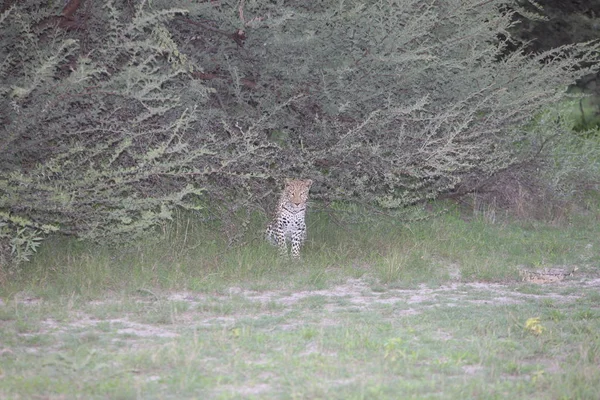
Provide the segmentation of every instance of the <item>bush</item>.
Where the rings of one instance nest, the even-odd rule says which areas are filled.
[[[509,50],[517,46],[510,33],[515,23],[514,2],[444,1],[429,3],[413,0],[388,2],[328,1],[316,3],[288,2],[284,5],[253,2],[224,1],[217,7],[205,7],[200,11],[191,10],[186,23],[173,26],[174,36],[188,55],[209,70],[202,77],[214,88],[230,118],[250,133],[248,140],[262,144],[266,138],[278,150],[268,152],[257,173],[276,177],[300,175],[316,178],[315,194],[334,199],[353,198],[387,207],[396,207],[436,197],[467,181],[475,184],[539,154],[539,140],[527,130],[534,115],[564,97],[566,87],[580,77],[596,70],[599,45],[591,43],[569,45],[534,55]],[[281,112],[264,121],[265,111],[281,105]],[[224,35],[224,31],[239,32],[243,29],[243,50],[233,34]],[[560,134],[561,126],[553,126],[548,135]],[[201,33],[203,40],[185,40]],[[212,22],[196,23],[202,16]]]
[[[72,33],[56,25],[57,9],[32,1],[7,9],[2,16],[0,87],[3,125],[0,129],[0,146],[3,156],[0,162],[0,221],[3,225],[3,235],[10,235],[14,244],[17,237],[38,237],[32,233],[55,231],[88,239],[116,242],[135,238],[154,225],[171,217],[171,210],[175,205],[190,206],[191,197],[202,192],[186,175],[199,153],[191,151],[185,141],[198,114],[194,106],[182,102],[179,94],[186,82],[187,70],[194,67],[178,52],[163,24],[166,20],[185,11],[173,9],[153,11],[141,6],[129,13],[117,10],[111,2],[90,11],[93,17],[85,28],[88,41],[83,41],[81,33]],[[198,102],[206,99],[208,90],[200,85],[187,85],[186,90],[195,94]],[[13,248],[13,254],[23,254],[26,249],[32,250],[31,240],[23,240]]]
[[[385,207],[399,207],[450,192],[464,181],[479,181],[537,154],[537,141],[526,128],[536,113],[562,98],[566,85],[597,69],[598,45],[589,43],[565,46],[533,56],[509,51],[514,15],[507,3],[443,0],[428,4],[417,0],[380,2],[337,1],[272,3],[225,0],[218,2],[107,2],[103,5],[70,0],[61,11],[57,3],[26,0],[5,8],[0,19],[0,119],[0,171],[0,217],[4,236],[32,251],[34,245],[17,237],[36,238],[39,233],[55,231],[87,239],[115,242],[134,239],[171,216],[172,207],[214,206],[227,212],[255,203],[271,192],[264,189],[270,177],[303,176],[316,179],[315,197],[373,202]]]

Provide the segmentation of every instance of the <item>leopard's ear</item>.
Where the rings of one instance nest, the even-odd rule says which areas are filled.
[[[310,188],[312,186],[313,180],[309,179],[307,179],[304,181],[307,187]]]
[[[287,178],[284,178],[284,182],[286,186],[290,184],[293,180],[294,179],[289,178],[285,177]]]

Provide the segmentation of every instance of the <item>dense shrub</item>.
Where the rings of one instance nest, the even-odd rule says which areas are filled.
[[[174,206],[196,207],[207,204],[228,210],[258,202],[271,178],[302,175],[317,180],[315,196],[360,200],[388,207],[403,206],[453,190],[460,182],[482,180],[537,153],[537,138],[526,128],[536,113],[562,97],[568,84],[594,70],[598,55],[597,44],[574,44],[532,56],[509,50],[514,16],[507,2],[437,0],[425,3],[417,0],[379,1],[262,2],[231,0],[199,2],[83,2],[72,0],[61,10],[56,2],[26,1],[8,2],[0,18],[0,119],[0,169],[0,235],[13,243],[30,243],[38,232],[55,230],[83,238],[114,241],[133,239],[170,216]],[[546,135],[558,133],[562,128],[556,123]]]
[[[264,143],[265,138],[278,149],[268,153],[268,164],[256,165],[261,174],[271,176],[302,175],[316,177],[326,197],[334,198],[356,198],[390,207],[400,206],[447,192],[466,180],[477,182],[539,153],[539,137],[530,133],[530,122],[539,111],[563,97],[568,84],[594,70],[598,55],[597,45],[588,43],[565,46],[535,55],[515,51],[510,32],[516,20],[509,2],[439,1],[428,3],[414,0],[383,2],[322,2],[250,3],[227,1],[191,14],[178,23],[173,35],[187,53],[207,69],[202,77],[215,89],[220,104],[235,123],[247,130],[252,143]],[[546,127],[545,135],[559,134],[563,127],[556,124]],[[266,121],[265,113],[278,105],[282,111]],[[242,29],[246,39],[242,46],[234,34]],[[198,26],[201,15],[208,18]]]
[[[109,1],[103,6],[89,4],[89,23],[79,26],[65,16],[54,17],[62,12],[41,2],[24,2],[7,9],[2,16],[0,77],[2,76],[0,112],[3,119],[0,129],[0,220],[3,224],[1,235],[12,242],[13,254],[23,254],[20,249],[31,245],[36,232],[56,231],[96,240],[120,241],[134,238],[159,222],[169,218],[173,205],[183,205],[201,190],[186,176],[191,164],[202,154],[190,150],[185,141],[198,114],[196,105],[182,103],[180,96],[182,89],[195,94],[198,104],[206,99],[207,89],[200,85],[187,85],[187,70],[194,67],[177,50],[164,26],[165,21],[183,10],[151,10],[142,6],[134,10],[120,11]],[[30,239],[16,243],[20,233],[28,232]]]

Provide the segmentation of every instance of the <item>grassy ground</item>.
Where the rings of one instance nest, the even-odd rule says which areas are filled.
[[[309,216],[309,239],[302,264],[278,259],[276,251],[262,242],[262,218],[250,221],[245,232],[230,230],[226,236],[219,227],[199,224],[195,216],[184,216],[160,233],[158,240],[132,248],[113,250],[57,239],[46,244],[34,261],[0,285],[0,398],[171,399],[193,398],[370,399],[426,398],[447,399],[599,399],[600,395],[600,239],[599,213],[578,214],[549,223],[509,221],[492,224],[484,218],[470,217],[453,210],[446,212],[410,210],[400,218],[346,206],[326,209],[313,208]],[[536,285],[519,281],[519,268],[579,267],[575,274],[559,284]]]

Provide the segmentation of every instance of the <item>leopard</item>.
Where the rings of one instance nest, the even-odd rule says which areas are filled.
[[[307,232],[305,218],[307,202],[310,188],[313,182],[311,179],[297,179],[285,178],[285,187],[278,202],[274,218],[267,228],[265,234],[267,241],[278,247],[280,256],[284,257],[288,257],[288,246],[287,241],[291,242],[291,255],[293,259],[300,259],[300,249],[307,237]]]

